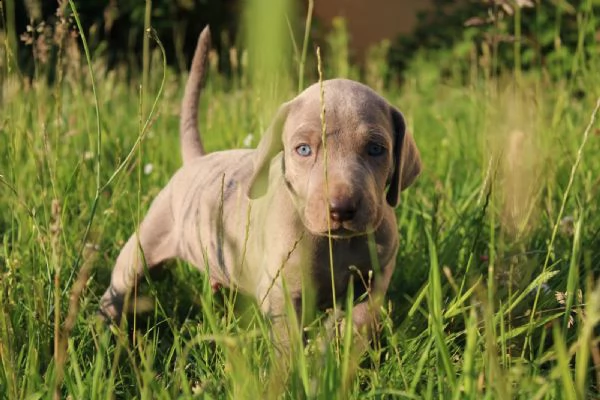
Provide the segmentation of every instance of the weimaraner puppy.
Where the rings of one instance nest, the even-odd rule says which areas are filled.
[[[322,310],[331,306],[335,298],[343,298],[351,281],[356,296],[369,292],[353,309],[352,320],[356,328],[370,328],[378,312],[372,299],[381,299],[386,292],[395,264],[399,245],[398,228],[394,210],[399,202],[399,192],[413,183],[421,169],[419,152],[400,112],[367,86],[344,78],[323,81],[323,102],[319,83],[315,84],[281,107],[255,150],[242,149],[205,153],[197,126],[198,99],[204,78],[210,39],[209,29],[205,28],[199,38],[183,100],[180,129],[183,164],[153,202],[137,233],[128,240],[117,259],[110,285],[101,300],[101,312],[115,320],[121,314],[125,297],[143,272],[144,264],[150,269],[167,259],[180,258],[207,272],[213,284],[232,287],[255,296],[262,310],[270,317],[282,341],[287,337],[278,327],[286,311],[286,298],[290,300],[300,319],[304,304],[311,304]],[[323,141],[321,113],[324,102],[325,141]]]

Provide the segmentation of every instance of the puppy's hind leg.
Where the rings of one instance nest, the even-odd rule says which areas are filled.
[[[116,321],[120,318],[126,297],[133,288],[136,282],[143,273],[145,265],[150,269],[168,259],[175,257],[177,246],[175,238],[174,224],[170,206],[170,188],[168,185],[157,197],[152,204],[147,214],[141,223],[138,232],[133,234],[122,249],[118,257],[112,273],[110,285],[100,300],[100,311],[105,317]]]

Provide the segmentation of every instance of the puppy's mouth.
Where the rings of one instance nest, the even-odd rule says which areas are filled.
[[[350,238],[354,237],[361,236],[368,234],[368,231],[356,231],[350,230],[342,227],[337,229],[333,229],[330,231],[324,232],[324,236],[329,236],[335,239],[339,239]]]
[[[336,218],[328,218],[322,214],[315,219],[315,215],[310,214],[303,210],[302,217],[302,222],[306,229],[314,235],[324,237],[330,237],[336,239],[341,239],[365,236],[376,231],[382,220],[381,216],[379,212],[374,213],[377,218],[365,218],[365,214],[364,210],[358,210],[352,218],[343,219],[336,216]]]
[[[336,239],[344,239],[362,236],[372,233],[373,229],[358,230],[347,228],[340,224],[332,224],[330,228],[319,232],[315,232],[318,236],[330,237]]]

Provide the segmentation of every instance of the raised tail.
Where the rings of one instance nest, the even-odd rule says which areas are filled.
[[[198,126],[198,108],[200,92],[205,80],[207,62],[211,38],[209,27],[207,25],[200,34],[186,85],[181,108],[180,129],[180,137],[183,162],[185,164],[196,158],[205,154],[204,148],[200,136]]]

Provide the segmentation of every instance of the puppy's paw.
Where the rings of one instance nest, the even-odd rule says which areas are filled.
[[[120,295],[111,287],[109,287],[102,297],[100,301],[98,313],[98,318],[103,320],[107,323],[117,322],[120,320],[123,310],[124,302],[124,298]]]
[[[366,350],[369,346],[372,332],[376,323],[371,313],[367,312],[367,305],[363,303],[359,303],[353,308],[350,319],[348,314],[338,310],[336,312],[330,311],[329,315],[324,324],[325,328],[325,335],[326,343],[321,340],[322,344],[321,351],[325,350],[325,346],[334,341],[344,342],[346,338],[350,335],[349,339],[355,349],[359,349]]]

